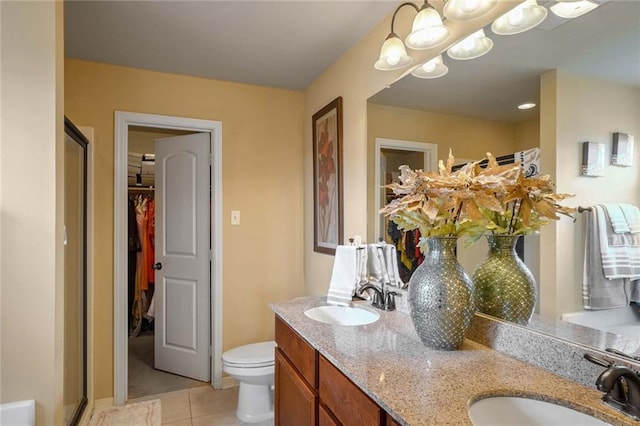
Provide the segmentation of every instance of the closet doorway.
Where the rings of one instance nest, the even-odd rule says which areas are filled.
[[[221,172],[220,123],[200,120],[142,114],[116,112],[115,236],[114,325],[115,344],[114,401],[117,406],[132,398],[202,385],[207,381],[217,388],[221,387],[221,227]],[[126,194],[120,185],[126,182]]]

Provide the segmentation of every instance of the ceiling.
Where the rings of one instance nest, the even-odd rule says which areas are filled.
[[[198,1],[188,0],[166,1],[108,1],[66,0],[65,5],[65,56],[130,67],[244,83],[298,90],[304,90],[342,55],[368,33],[398,5],[398,1],[377,0],[255,1]]]
[[[399,5],[400,1],[375,0],[205,1],[180,0],[170,1],[108,1],[66,0],[65,5],[65,56],[131,67],[244,83],[298,90],[303,90]],[[559,69],[640,87],[640,0],[595,0],[604,4],[582,17],[569,21],[556,18],[551,12],[539,28],[517,35],[499,37],[486,28],[487,35],[494,40],[494,48],[486,56],[468,61],[455,61],[443,56],[450,70],[446,76],[435,80],[425,80],[407,76],[372,98],[372,102],[488,119],[519,122],[538,111],[521,112],[514,106],[530,99],[537,103],[540,74],[551,69]],[[396,28],[396,32],[403,38],[409,29]],[[555,0],[539,0],[539,4],[550,5]]]

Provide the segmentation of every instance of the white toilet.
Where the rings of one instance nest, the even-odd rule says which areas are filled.
[[[274,406],[273,391],[275,367],[275,341],[269,341],[242,346],[226,351],[223,355],[223,371],[235,378],[239,383],[238,407],[236,413],[237,417],[241,422],[250,423],[258,423],[274,418]]]

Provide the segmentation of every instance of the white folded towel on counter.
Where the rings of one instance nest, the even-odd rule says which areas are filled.
[[[336,250],[330,284],[327,296],[327,304],[348,305],[350,304],[357,285],[359,281],[359,262],[357,253],[363,251],[354,246],[339,245]]]

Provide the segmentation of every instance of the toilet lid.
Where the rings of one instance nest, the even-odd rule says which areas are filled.
[[[222,357],[225,363],[248,367],[249,366],[266,366],[274,363],[274,355],[275,341],[270,341],[268,342],[264,342],[251,344],[238,347],[225,352]]]

